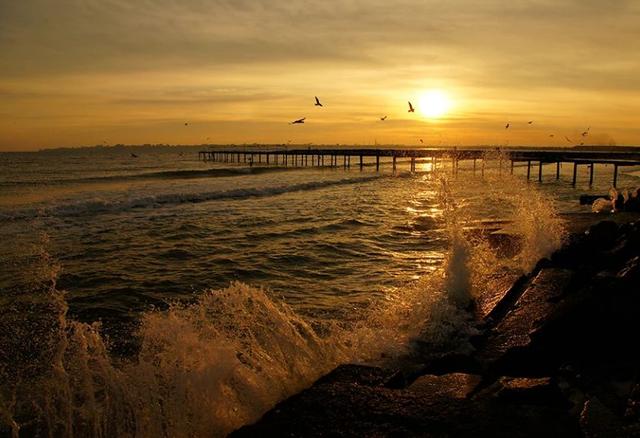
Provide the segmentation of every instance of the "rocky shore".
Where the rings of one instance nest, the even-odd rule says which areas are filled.
[[[413,436],[436,437],[471,436],[515,437],[615,437],[640,436],[640,350],[636,336],[640,336],[640,221],[624,224],[604,221],[590,227],[587,232],[572,235],[568,243],[549,258],[541,260],[530,274],[519,279],[509,288],[475,308],[483,332],[470,340],[475,350],[469,355],[451,354],[430,358],[399,370],[359,365],[343,365],[317,381],[309,388],[277,405],[255,424],[238,429],[232,436]]]

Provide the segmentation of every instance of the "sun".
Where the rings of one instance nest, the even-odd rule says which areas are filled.
[[[451,102],[446,93],[440,90],[430,90],[422,93],[419,98],[419,109],[423,116],[430,118],[439,118],[448,112],[451,106]]]

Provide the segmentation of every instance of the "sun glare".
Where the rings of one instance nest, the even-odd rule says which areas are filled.
[[[437,118],[447,113],[451,105],[450,99],[448,97],[442,90],[430,90],[421,94],[419,101],[419,109],[423,116],[430,118]]]

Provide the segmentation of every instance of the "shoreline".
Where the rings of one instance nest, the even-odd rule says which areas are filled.
[[[468,339],[475,349],[469,354],[447,353],[398,369],[352,364],[342,365],[318,380],[310,387],[278,404],[255,423],[238,429],[232,436],[278,435],[305,436],[520,436],[640,436],[640,354],[631,338],[640,328],[636,313],[640,305],[640,219],[636,213],[575,215],[568,222],[568,241],[547,259],[540,260],[532,272],[517,279],[512,286],[486,301],[476,316],[483,332]]]

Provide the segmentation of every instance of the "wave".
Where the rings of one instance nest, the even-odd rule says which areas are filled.
[[[288,193],[317,190],[333,186],[347,185],[365,183],[383,177],[377,175],[373,176],[334,180],[316,181],[304,183],[257,188],[248,188],[196,193],[181,193],[153,195],[131,199],[121,200],[92,200],[49,206],[38,207],[8,212],[0,212],[0,221],[6,221],[35,218],[39,217],[80,216],[120,212],[136,209],[152,208],[190,203],[199,203],[220,200],[239,200],[251,198],[259,198],[275,196]]]
[[[268,173],[298,170],[301,168],[287,167],[239,167],[237,168],[224,168],[202,169],[178,170],[148,172],[133,174],[121,174],[117,175],[50,179],[43,181],[8,181],[0,182],[0,187],[31,186],[74,184],[91,183],[99,183],[120,182],[155,179],[187,179],[242,176],[253,175],[258,175]],[[119,168],[120,171],[124,169]]]

